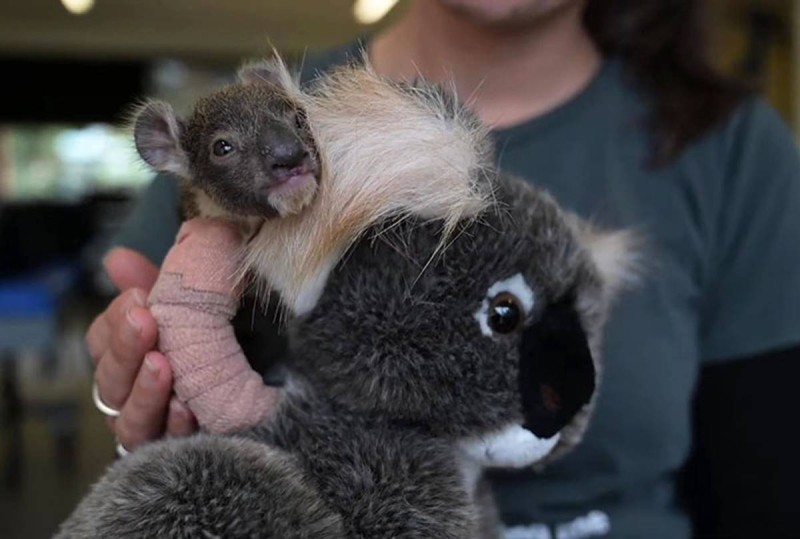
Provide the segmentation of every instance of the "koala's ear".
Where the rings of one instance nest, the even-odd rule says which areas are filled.
[[[134,137],[136,148],[142,159],[156,170],[164,172],[170,172],[183,177],[188,177],[188,160],[186,154],[181,145],[181,136],[185,128],[181,120],[177,118],[171,106],[159,101],[150,101],[141,108],[135,118],[134,131]]]
[[[295,86],[295,81],[282,60],[277,55],[271,59],[258,61],[247,64],[240,68],[237,74],[238,80],[243,84],[266,84],[285,89]]]

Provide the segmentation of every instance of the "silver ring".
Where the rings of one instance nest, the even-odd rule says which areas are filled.
[[[109,406],[101,399],[96,382],[94,382],[92,388],[92,397],[95,407],[102,413],[107,416],[112,417],[117,417],[120,415],[120,411],[113,408]]]
[[[131,452],[124,447],[119,441],[117,441],[116,446],[116,454],[121,458],[128,456]]]

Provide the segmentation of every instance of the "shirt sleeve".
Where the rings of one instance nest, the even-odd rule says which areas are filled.
[[[765,353],[735,361],[719,362],[702,369],[693,404],[693,420],[692,452],[681,478],[682,493],[693,518],[695,537],[796,537],[798,516],[797,503],[797,485],[800,478],[800,439],[792,429],[787,428],[786,414],[796,408],[796,381],[800,375],[800,346]]]
[[[127,247],[140,252],[157,265],[160,265],[169,249],[173,244],[180,225],[179,212],[179,205],[180,191],[177,178],[162,174],[155,177],[151,183],[136,202],[124,225],[114,241],[114,245]]]
[[[723,148],[725,165],[720,204],[711,253],[711,269],[704,299],[701,328],[702,357],[709,363],[744,357],[800,343],[800,156],[792,133],[774,110],[761,101],[755,100],[741,107],[724,131]]]

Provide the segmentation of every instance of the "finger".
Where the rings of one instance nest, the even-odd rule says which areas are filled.
[[[111,329],[105,311],[96,317],[90,326],[85,337],[85,343],[91,358],[96,366],[102,356],[109,347],[111,336]]]
[[[123,408],[115,424],[115,430],[118,440],[126,449],[131,450],[144,443],[158,438],[162,435],[166,421],[168,408],[172,392],[172,381],[170,368],[165,357],[157,352],[150,352],[146,357],[139,372],[130,395]]]
[[[139,371],[145,354],[155,348],[157,337],[157,325],[150,312],[138,304],[136,300],[131,300],[129,308],[125,309],[126,302],[122,301],[107,312],[108,326],[112,328],[110,344],[98,363],[95,375],[101,398],[110,406],[118,408],[126,401]]]
[[[166,435],[176,437],[187,436],[193,433],[197,430],[197,424],[194,416],[187,406],[178,400],[174,395],[170,402],[166,427]]]
[[[102,261],[110,280],[122,291],[132,288],[140,288],[146,291],[150,290],[155,282],[158,275],[158,267],[138,251],[122,247],[118,247],[111,250]]]
[[[101,314],[94,320],[86,334],[85,342],[90,354],[96,365],[112,344],[114,332],[121,330],[120,322],[125,320],[123,315],[135,306],[144,307],[146,299],[146,293],[140,289],[131,289],[117,296]],[[144,325],[150,325],[145,320]]]

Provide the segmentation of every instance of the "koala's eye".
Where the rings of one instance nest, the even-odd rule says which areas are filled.
[[[489,327],[494,333],[501,334],[509,334],[519,329],[523,324],[525,317],[524,310],[519,299],[511,293],[503,292],[494,297],[490,302],[487,317],[487,323]]]
[[[223,157],[233,152],[235,148],[229,142],[223,139],[221,139],[214,142],[212,149],[215,156],[219,157]]]

